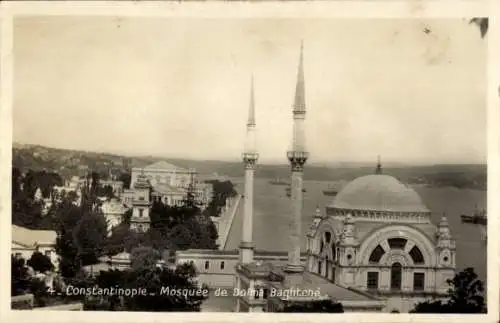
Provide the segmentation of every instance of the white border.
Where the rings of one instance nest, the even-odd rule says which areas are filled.
[[[499,322],[499,250],[498,230],[500,226],[498,218],[499,210],[500,175],[498,168],[500,161],[500,106],[498,86],[500,82],[500,26],[493,19],[499,12],[500,2],[496,0],[484,0],[453,1],[445,0],[425,1],[421,0],[379,1],[352,1],[263,2],[189,2],[185,3],[171,2],[103,2],[91,1],[43,2],[0,2],[1,39],[0,82],[0,224],[2,241],[0,245],[2,285],[6,286],[10,282],[9,250],[11,230],[10,182],[12,153],[12,29],[13,15],[80,15],[164,17],[205,17],[218,18],[222,17],[241,18],[259,17],[344,18],[423,18],[490,17],[490,27],[488,33],[489,50],[488,75],[489,79],[488,98],[488,222],[488,311],[488,315],[449,315],[379,314],[346,313],[337,315],[307,314],[280,314],[206,313],[75,312],[63,312],[11,311],[8,288],[0,288],[0,321],[8,322],[173,322],[370,322]]]

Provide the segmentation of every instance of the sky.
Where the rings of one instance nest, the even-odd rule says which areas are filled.
[[[311,162],[371,162],[381,155],[382,160],[409,163],[481,163],[486,161],[486,39],[481,39],[478,29],[463,19],[421,20],[417,19],[229,19],[123,17],[45,17],[17,17],[14,23],[14,74],[13,139],[18,142],[64,148],[135,155],[152,155],[172,158],[238,160],[244,147],[251,75],[255,83],[257,145],[262,163],[284,163],[292,138],[292,110],[301,39],[304,43],[304,62],[306,97],[306,138]]]

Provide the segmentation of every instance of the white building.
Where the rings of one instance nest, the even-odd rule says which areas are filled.
[[[431,222],[431,213],[414,190],[391,176],[383,174],[379,160],[374,174],[359,177],[348,183],[335,197],[324,213],[318,208],[307,234],[307,262],[301,260],[301,240],[303,236],[301,225],[303,206],[303,171],[309,156],[306,147],[304,128],[306,112],[302,46],[293,109],[293,131],[292,150],[287,152],[292,174],[291,179],[290,246],[286,265],[277,265],[270,262],[263,263],[256,261],[253,250],[252,231],[254,170],[258,155],[254,146],[247,146],[243,156],[245,171],[245,207],[240,257],[236,272],[236,289],[260,289],[264,291],[262,298],[258,295],[244,295],[237,298],[236,312],[275,312],[294,301],[309,303],[327,298],[342,303],[345,312],[362,311],[409,312],[415,304],[428,298],[436,299],[445,298],[448,287],[446,280],[453,278],[455,271],[455,247],[446,218],[442,218],[437,226]],[[319,294],[286,296],[278,295],[267,297],[267,290],[318,290]],[[252,97],[247,139],[252,139],[255,126]]]
[[[139,169],[136,167],[132,168],[131,181],[130,187],[133,187],[139,176],[142,172],[147,178],[154,189],[159,184],[164,184],[172,187],[181,188],[187,188],[191,182],[192,179],[196,179],[196,171],[191,169],[185,169],[171,164],[164,161],[160,161]]]
[[[113,191],[113,193],[116,197],[120,197],[122,195],[124,188],[124,183],[121,181],[119,181],[112,179],[108,180],[99,180],[99,184],[103,187],[108,186],[112,187]],[[85,185],[85,182],[88,180],[85,178],[79,178],[78,176],[74,176],[68,181],[67,181],[65,186],[72,189],[78,189]]]
[[[160,201],[169,206],[179,206],[183,204],[187,197],[189,190],[192,185],[195,200],[199,205],[202,210],[207,207],[213,196],[213,185],[201,182],[197,180],[197,172],[193,169],[185,169],[163,161],[160,161],[143,168],[132,168],[130,189],[124,189],[121,197],[124,204],[131,208],[133,202],[134,194],[134,186],[141,174],[143,174],[149,182],[152,188],[152,192],[151,196],[152,202]]]
[[[119,225],[123,222],[123,217],[125,213],[128,209],[120,200],[114,199],[104,202],[100,207],[103,214],[107,222],[107,226],[108,236],[110,236],[112,232],[113,228]]]
[[[55,250],[55,247],[57,235],[55,231],[45,230],[33,230],[22,227],[16,225],[12,225],[12,238],[11,253],[16,256],[20,256],[26,260],[29,260],[34,252],[38,251],[47,256],[51,261],[57,270],[59,264],[58,257]]]

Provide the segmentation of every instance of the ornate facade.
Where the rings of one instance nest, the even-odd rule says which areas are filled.
[[[142,168],[133,168],[131,176],[131,189],[124,189],[122,196],[122,200],[125,205],[131,206],[134,194],[133,188],[139,177],[142,173],[147,178],[153,190],[151,196],[152,202],[158,201],[170,206],[181,206],[184,202],[189,191],[191,190],[195,200],[202,210],[206,208],[211,200],[213,195],[213,188],[212,184],[202,183],[197,180],[197,172],[193,169],[187,169],[181,168],[163,161],[161,161]]]
[[[137,175],[137,179],[134,184],[134,194],[132,204],[133,210],[132,215],[130,221],[130,229],[134,231],[141,232],[145,232],[149,230],[150,224],[150,216],[149,214],[151,205],[150,196],[150,191],[151,187],[149,182],[147,178],[144,174]]]
[[[408,312],[415,303],[429,297],[438,298],[444,296],[448,287],[446,280],[454,277],[455,269],[455,244],[451,236],[447,220],[444,216],[438,226],[431,222],[430,213],[416,192],[393,177],[381,173],[359,177],[346,185],[322,214],[319,208],[307,235],[308,270],[327,279],[332,282],[358,289],[385,299],[387,303],[386,310],[396,312]]]
[[[326,208],[325,213],[318,208],[307,233],[307,260],[302,262],[300,245],[302,237],[301,222],[303,207],[302,184],[304,167],[309,155],[306,149],[304,126],[306,112],[303,61],[303,51],[301,46],[299,67],[293,109],[294,124],[292,150],[287,153],[292,172],[290,223],[290,247],[286,264],[273,262],[255,262],[251,256],[242,257],[236,267],[235,288],[248,289],[255,291],[237,298],[236,311],[249,312],[278,311],[288,304],[295,302],[311,302],[328,299],[342,303],[344,311],[366,311],[409,312],[415,303],[429,297],[442,298],[448,287],[446,280],[453,277],[455,269],[455,247],[446,218],[442,218],[438,226],[431,222],[430,212],[413,189],[399,182],[396,178],[383,174],[380,159],[374,174],[357,178],[346,185]],[[251,219],[253,215],[251,194],[246,201],[250,207],[245,208],[243,234],[240,255],[244,255],[246,251],[244,247],[251,242]],[[257,159],[243,158],[245,169],[245,191],[253,192],[253,166]],[[253,112],[253,95],[251,116]]]
[[[142,168],[132,168],[131,179],[131,188],[135,183],[141,174],[144,174],[148,179],[153,187],[155,187],[159,184],[167,185],[172,187],[187,188],[194,176],[196,179],[196,171],[191,169],[185,169],[171,164],[164,161],[160,161]]]

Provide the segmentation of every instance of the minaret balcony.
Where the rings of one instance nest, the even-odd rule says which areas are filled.
[[[287,154],[287,156],[289,160],[296,159],[302,159],[307,160],[309,156],[309,153],[304,151],[288,151]]]
[[[255,152],[244,152],[242,155],[243,162],[246,163],[254,163],[258,160],[259,156],[259,154]]]
[[[309,156],[309,152],[299,151],[288,151],[287,154],[288,160],[290,161],[292,169],[292,172],[302,172],[305,164]]]

